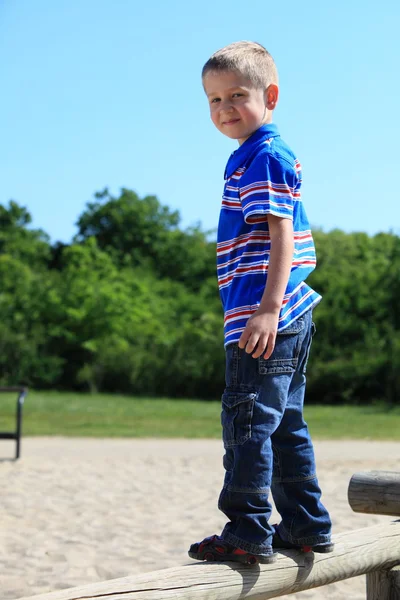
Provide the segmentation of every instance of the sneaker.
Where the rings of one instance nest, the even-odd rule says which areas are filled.
[[[275,562],[276,558],[276,553],[266,554],[253,554],[230,545],[217,535],[213,535],[204,539],[202,542],[192,544],[188,552],[189,556],[194,559],[211,562],[216,561],[220,562],[233,561],[251,565],[255,565],[259,563],[266,564]]]
[[[272,545],[274,549],[293,549],[300,550],[306,553],[310,552],[323,553],[331,553],[334,549],[334,543],[331,542],[314,545],[297,545],[287,541],[283,540],[280,536],[278,532],[278,526],[276,525],[274,526],[275,532],[273,538]]]

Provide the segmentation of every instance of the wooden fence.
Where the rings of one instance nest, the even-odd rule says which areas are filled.
[[[132,576],[50,593],[19,600],[167,600],[171,599],[194,600],[264,600],[298,592],[360,575],[367,574],[367,600],[400,600],[400,521],[388,521],[387,524],[342,533],[334,536],[335,550],[329,554],[304,553],[290,550],[279,553],[277,563],[253,567],[240,565],[236,563],[195,563],[136,576]],[[353,511],[400,516],[400,473],[383,472],[357,473],[350,481],[348,497]]]

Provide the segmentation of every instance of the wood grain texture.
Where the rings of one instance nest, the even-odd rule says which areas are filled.
[[[378,571],[367,574],[367,600],[400,600],[400,566],[386,571]]]
[[[365,513],[396,516],[400,516],[400,472],[376,471],[370,472],[362,472],[354,474],[350,481],[348,491],[348,501],[353,511]]]
[[[377,570],[389,569],[400,564],[400,521],[395,521],[383,526],[378,526],[347,532],[334,536],[335,551],[328,555],[288,551],[279,554],[277,562],[273,564],[254,567],[240,566],[235,563],[202,563],[194,561],[187,565],[144,574],[140,576],[131,576],[30,597],[29,600],[165,600],[173,599],[192,600],[264,600],[324,585]]]

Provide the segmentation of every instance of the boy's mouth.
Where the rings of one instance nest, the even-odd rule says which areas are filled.
[[[231,125],[235,124],[241,120],[237,118],[238,119],[232,119],[228,121],[224,121],[223,124],[224,125]]]

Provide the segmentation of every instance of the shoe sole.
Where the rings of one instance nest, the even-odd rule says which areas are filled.
[[[330,553],[334,551],[335,545],[333,544],[329,544],[325,545],[315,546],[311,547],[313,552],[320,553]]]
[[[299,550],[305,553],[313,552],[318,553],[329,553],[333,552],[335,544],[310,546],[305,545],[301,546],[283,542],[280,544],[273,544],[273,549],[278,551],[281,550]]]
[[[228,558],[224,558],[220,555],[209,550],[201,553],[188,552],[189,557],[197,560],[209,562],[238,562],[247,565],[253,566],[259,564],[269,564],[274,563],[277,559],[276,553],[270,556],[262,556],[249,554],[245,555],[240,555],[232,556]]]

